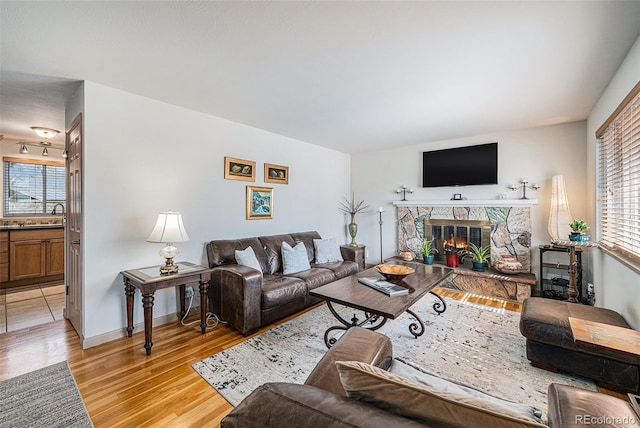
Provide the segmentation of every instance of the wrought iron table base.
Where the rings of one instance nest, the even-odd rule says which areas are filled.
[[[339,314],[335,309],[331,301],[327,301],[327,305],[330,311],[334,316],[343,325],[337,325],[330,327],[325,331],[324,340],[328,349],[338,340],[334,337],[330,337],[330,333],[335,330],[347,330],[352,327],[363,327],[372,330],[376,330],[382,327],[388,319],[384,317],[364,311],[365,318],[361,322],[354,312],[352,319],[346,319]],[[407,308],[406,312],[413,317],[416,321],[409,324],[408,328],[410,332],[416,339],[425,333],[425,326],[423,321],[416,313]],[[428,291],[438,299],[433,305],[433,309],[439,315],[446,310],[446,304],[442,297],[432,291]]]

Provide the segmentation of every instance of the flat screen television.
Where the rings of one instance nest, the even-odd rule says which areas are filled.
[[[423,187],[439,187],[496,184],[498,183],[498,142],[486,144],[423,152]]]

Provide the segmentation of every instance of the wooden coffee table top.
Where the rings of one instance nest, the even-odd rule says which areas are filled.
[[[574,337],[575,342],[607,349],[636,357],[640,357],[640,332],[632,329],[609,325],[581,319],[569,317],[569,321]]]
[[[385,294],[358,282],[358,277],[375,277],[384,278],[375,269],[371,268],[354,275],[344,278],[311,290],[308,294],[312,296],[382,316],[386,318],[395,319],[446,278],[453,273],[452,269],[443,266],[421,265],[407,263],[407,265],[415,268],[416,272],[405,277],[404,284],[410,291],[408,295],[394,297],[390,297]],[[398,261],[396,264],[405,264]]]

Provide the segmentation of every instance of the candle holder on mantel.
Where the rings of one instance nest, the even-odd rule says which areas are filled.
[[[395,193],[398,194],[402,193],[403,199],[402,197],[402,201],[406,201],[406,195],[407,193],[412,194],[413,192],[413,190],[408,188],[404,185],[401,186],[401,187],[395,190]]]
[[[523,190],[523,194],[521,198],[519,199],[528,199],[526,195],[526,191],[528,187],[529,189],[533,190],[537,190],[541,187],[537,184],[534,184],[530,186],[528,186],[528,182],[529,183],[526,179],[522,179],[521,181],[520,179],[520,185],[510,185],[508,188],[513,191],[515,191],[521,189]]]

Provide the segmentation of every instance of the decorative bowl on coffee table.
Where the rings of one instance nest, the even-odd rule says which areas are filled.
[[[381,274],[390,282],[398,282],[402,281],[405,277],[415,272],[415,269],[409,266],[402,265],[388,264],[381,264],[373,267]]]

